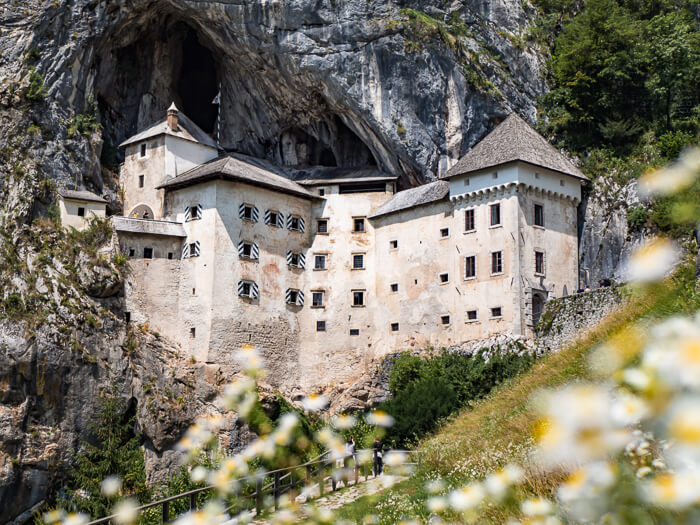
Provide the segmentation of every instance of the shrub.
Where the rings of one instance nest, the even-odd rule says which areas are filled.
[[[19,294],[14,293],[9,295],[4,301],[4,308],[7,315],[13,316],[20,315],[24,313],[25,307],[22,298]]]
[[[628,228],[629,231],[639,231],[646,223],[649,217],[649,213],[645,207],[640,205],[629,209],[627,214]]]
[[[24,94],[24,98],[29,102],[34,103],[42,101],[45,97],[46,91],[42,76],[32,68],[29,79],[29,84]]]
[[[405,388],[409,383],[420,378],[421,372],[424,362],[420,357],[406,353],[402,353],[395,361],[389,375],[389,389],[393,396]]]

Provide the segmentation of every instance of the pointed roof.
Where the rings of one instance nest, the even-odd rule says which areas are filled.
[[[398,192],[372,213],[369,217],[371,219],[415,207],[439,201],[447,198],[449,191],[449,182],[440,180]]]
[[[178,130],[174,131],[167,125],[167,117],[152,125],[146,129],[122,142],[118,147],[125,147],[131,144],[137,143],[161,135],[168,135],[172,136],[218,149],[216,142],[206,133],[183,113],[178,111]],[[173,103],[169,109],[177,109]]]
[[[285,173],[277,167],[266,161],[241,154],[230,153],[225,156],[219,157],[201,165],[195,167],[171,179],[156,188],[160,189],[173,190],[213,180],[231,180],[279,191],[309,199],[324,199],[318,195],[313,193],[306,188],[286,177]]]
[[[589,180],[577,167],[520,117],[516,113],[512,113],[456,163],[442,178],[447,178],[490,168],[514,161],[520,161],[552,170],[581,179]]]
[[[178,108],[176,106],[174,101],[173,101],[167,111],[170,112],[170,111],[174,111],[179,112]]]

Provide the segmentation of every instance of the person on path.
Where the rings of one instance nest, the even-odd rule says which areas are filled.
[[[382,474],[383,468],[383,458],[382,460],[383,452],[383,443],[379,438],[375,438],[373,444],[373,471],[375,477]]]

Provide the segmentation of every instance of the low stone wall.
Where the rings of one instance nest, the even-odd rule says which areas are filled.
[[[620,286],[612,286],[552,300],[546,303],[545,308],[536,329],[535,347],[538,354],[549,352],[556,352],[571,343],[586,331],[594,326],[619,307],[624,302]]]

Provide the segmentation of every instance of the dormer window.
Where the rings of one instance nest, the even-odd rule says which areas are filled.
[[[139,156],[142,158],[146,157],[147,151],[147,145],[146,143],[142,143],[140,146],[139,152]]]

